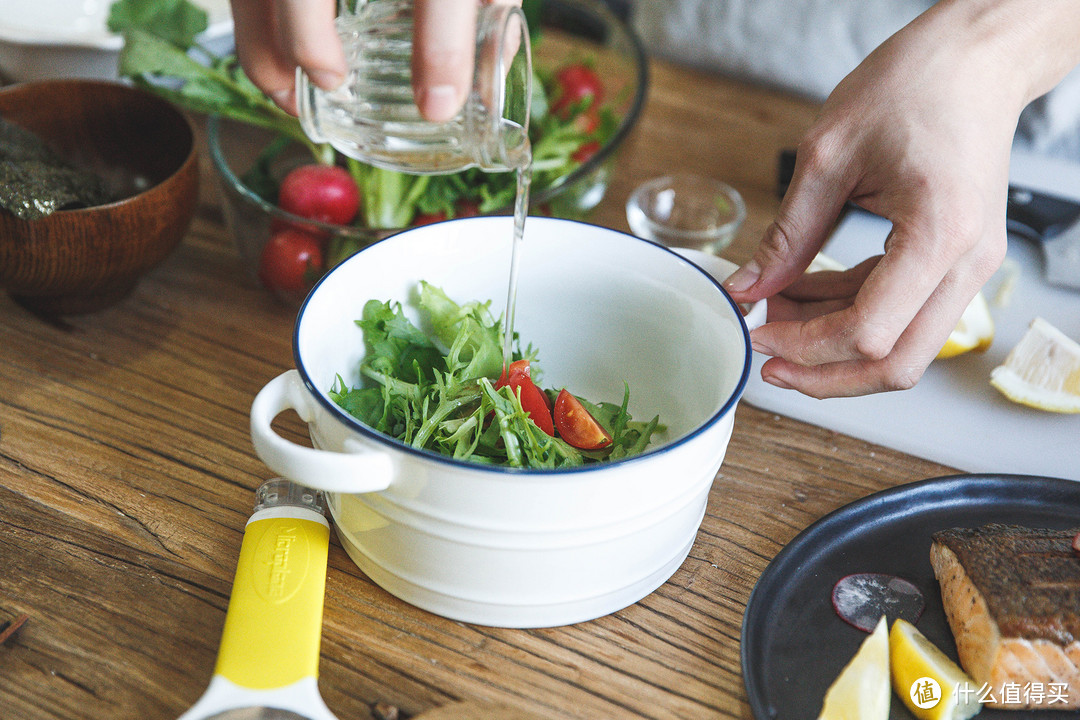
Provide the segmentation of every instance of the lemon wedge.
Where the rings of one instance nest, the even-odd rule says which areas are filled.
[[[848,268],[831,257],[822,252],[818,252],[810,263],[805,272],[808,273],[827,270],[832,271],[843,271]]]
[[[1080,345],[1043,319],[1037,317],[1031,323],[1029,329],[1007,356],[1004,364],[992,369],[990,383],[1012,401],[1043,410],[1065,413],[1080,413]]]
[[[892,688],[912,713],[921,720],[966,720],[980,711],[979,688],[964,671],[909,622],[898,618],[893,624],[889,641]]]
[[[873,631],[862,643],[859,649],[826,692],[819,720],[888,720],[891,700],[891,693],[889,677],[889,644],[887,624],[883,616]]]
[[[988,304],[981,289],[971,301],[944,345],[937,355],[937,359],[947,359],[971,351],[982,352],[989,348],[994,336],[994,325]]]

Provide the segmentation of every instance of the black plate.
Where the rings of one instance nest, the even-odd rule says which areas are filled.
[[[884,572],[906,578],[922,590],[927,606],[916,627],[955,661],[956,649],[944,615],[939,588],[928,559],[932,532],[951,527],[976,527],[991,521],[1059,529],[1080,525],[1080,482],[1031,476],[965,475],[926,480],[880,492],[834,511],[803,531],[776,556],[760,577],[750,597],[743,621],[741,650],[744,681],[752,711],[758,720],[815,720],[827,689],[867,635],[847,624],[835,614],[830,600],[833,584],[843,576],[857,572]],[[983,709],[977,720],[1054,720],[1079,717],[1075,711]],[[914,718],[894,694],[890,720]]]

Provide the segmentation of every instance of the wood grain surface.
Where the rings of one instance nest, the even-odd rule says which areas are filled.
[[[195,222],[176,253],[144,279],[128,299],[108,311],[46,324],[6,298],[0,300],[0,623],[26,613],[30,619],[0,646],[0,719],[174,719],[201,694],[211,676],[242,533],[256,487],[269,475],[250,447],[247,412],[258,388],[290,366],[293,313],[247,281],[224,227],[205,153],[203,197]],[[665,585],[632,607],[589,623],[544,630],[492,629],[445,620],[403,604],[370,582],[332,540],[324,619],[320,686],[328,705],[343,719],[372,719],[376,703],[397,707],[403,718],[459,700],[505,703],[547,718],[750,718],[740,671],[739,626],[752,586],[772,557],[801,530],[828,511],[882,488],[951,472],[943,467],[743,405],[739,408],[726,460],[715,482],[698,539],[685,563]],[[728,256],[743,261],[775,212],[776,153],[794,145],[813,119],[815,106],[799,99],[654,62],[651,94],[641,123],[625,147],[607,198],[590,219],[625,231],[623,206],[632,187],[647,178],[679,169],[711,174],[736,186],[746,197],[750,218]],[[282,416],[280,431],[301,442],[305,430],[296,417]]]

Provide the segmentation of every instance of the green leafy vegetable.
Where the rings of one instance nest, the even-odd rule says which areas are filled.
[[[122,33],[132,28],[154,27],[162,39],[180,47],[190,47],[195,44],[195,38],[208,28],[208,13],[201,8],[185,0],[127,0],[111,5],[107,25],[108,29],[115,33]]]
[[[634,422],[627,411],[630,389],[625,386],[622,403],[583,404],[614,438],[612,444],[599,451],[581,451],[541,430],[522,408],[520,398],[509,386],[496,389],[494,382],[502,367],[502,325],[490,313],[490,302],[456,303],[440,289],[422,281],[419,290],[419,306],[432,333],[425,333],[408,319],[399,303],[368,300],[358,321],[368,350],[360,368],[361,384],[350,388],[339,375],[329,395],[347,412],[373,428],[413,446],[480,463],[550,469],[623,458],[643,452],[655,432],[661,429],[657,417],[647,423]],[[531,349],[515,352],[515,358],[536,359]]]

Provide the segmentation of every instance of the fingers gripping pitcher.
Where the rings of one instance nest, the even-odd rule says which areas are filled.
[[[413,4],[410,0],[360,0],[353,12],[343,7],[335,22],[344,48],[349,71],[344,83],[330,92],[316,87],[300,69],[297,74],[299,115],[304,131],[314,141],[328,143],[346,155],[378,167],[416,174],[443,174],[474,167],[490,171],[507,171],[527,166],[530,156],[528,129],[532,81],[531,54],[526,23],[520,7],[489,3],[478,8],[473,81],[467,100],[456,116],[447,122],[435,123],[422,118],[414,102],[411,73]]]
[[[532,88],[531,46],[526,20],[520,7],[504,4],[483,4],[478,8],[471,89],[462,109],[448,122],[425,121],[416,106],[412,88],[413,4],[410,0],[359,0],[353,12],[342,6],[335,21],[349,70],[345,81],[336,89],[328,92],[315,86],[299,68],[297,72],[299,115],[304,132],[315,142],[328,143],[345,155],[377,167],[414,174],[445,174],[476,167],[486,171],[517,171],[517,189],[514,208],[513,244],[505,313],[504,368],[510,365],[515,311],[519,252],[528,206],[532,156],[528,134]]]

